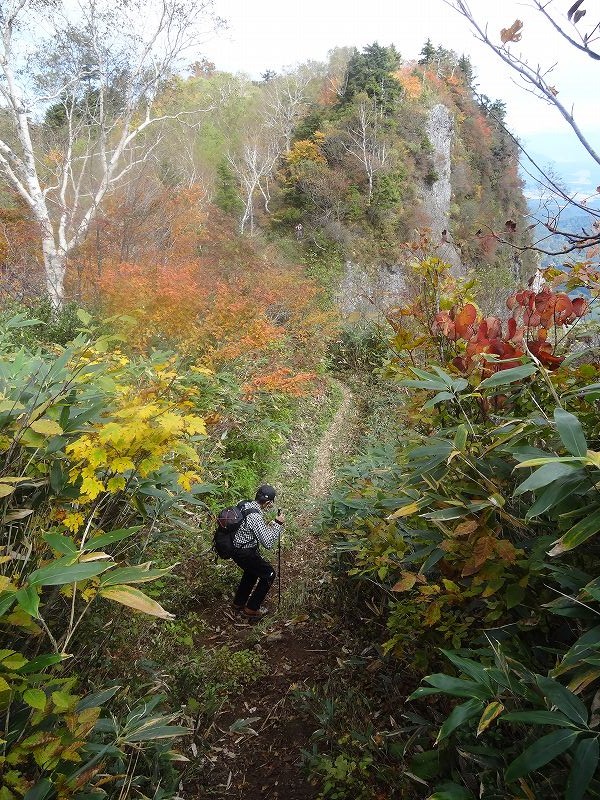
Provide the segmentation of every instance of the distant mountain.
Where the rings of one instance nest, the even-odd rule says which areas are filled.
[[[569,240],[566,236],[551,233],[545,223],[562,231],[581,235],[594,233],[594,223],[600,223],[600,199],[589,203],[589,213],[574,205],[564,208],[555,201],[542,201],[538,199],[528,199],[528,211],[537,224],[533,232],[534,240],[539,247],[545,250],[557,252],[569,246]],[[563,256],[543,255],[542,260],[542,267],[572,261],[578,258],[579,250]]]

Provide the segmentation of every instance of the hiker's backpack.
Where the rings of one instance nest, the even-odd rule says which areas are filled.
[[[235,547],[234,542],[234,535],[245,522],[248,515],[254,513],[259,513],[258,509],[251,508],[247,509],[243,508],[248,501],[241,501],[236,506],[228,507],[221,510],[217,516],[217,525],[213,539],[213,547],[218,556],[224,559],[230,559],[240,552],[240,548]],[[246,553],[249,550],[244,549]]]

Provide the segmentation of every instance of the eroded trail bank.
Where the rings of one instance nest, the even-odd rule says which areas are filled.
[[[319,722],[299,709],[298,696],[327,676],[330,662],[335,661],[338,642],[332,626],[333,620],[320,607],[320,593],[327,579],[324,569],[325,548],[314,528],[320,505],[335,481],[335,463],[349,451],[355,422],[353,394],[341,383],[335,381],[334,390],[338,399],[338,408],[312,450],[306,451],[306,432],[316,421],[306,418],[300,420],[283,459],[282,487],[288,480],[297,484],[296,494],[287,510],[294,519],[296,532],[292,541],[282,552],[282,589],[281,606],[278,612],[275,586],[269,600],[274,613],[257,626],[250,626],[225,609],[211,621],[204,644],[254,652],[260,657],[259,677],[240,689],[236,696],[220,709],[207,729],[198,731],[198,744],[209,742],[205,755],[198,753],[201,770],[193,785],[183,787],[185,797],[223,797],[248,800],[283,798],[287,800],[306,800],[317,796],[317,791],[307,780],[302,769],[302,751],[310,748],[310,739]]]

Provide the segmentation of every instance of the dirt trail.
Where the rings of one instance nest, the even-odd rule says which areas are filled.
[[[283,594],[280,612],[257,627],[250,626],[232,615],[213,627],[210,644],[253,649],[259,652],[267,666],[267,674],[240,693],[237,702],[222,710],[203,737],[211,745],[204,759],[204,776],[194,786],[184,787],[185,798],[212,797],[245,800],[310,800],[318,795],[317,789],[309,784],[302,770],[301,751],[310,748],[310,737],[318,725],[316,720],[302,716],[293,701],[296,693],[319,682],[327,672],[329,660],[335,660],[336,636],[328,627],[329,618],[318,611],[318,596],[323,577],[324,549],[315,532],[311,530],[318,512],[318,502],[325,498],[335,479],[335,460],[348,450],[353,419],[353,396],[341,382],[337,384],[344,398],[318,445],[309,482],[309,496],[317,501],[295,516],[304,532],[283,555],[282,573],[287,589]],[[295,456],[301,458],[307,455],[298,451]]]
[[[353,396],[349,389],[342,383],[336,382],[343,395],[343,400],[333,419],[329,428],[323,437],[316,453],[315,462],[310,481],[309,495],[318,500],[324,499],[334,482],[335,476],[333,465],[333,457],[344,450],[346,442],[342,438],[343,431],[347,426],[349,413],[353,403]]]

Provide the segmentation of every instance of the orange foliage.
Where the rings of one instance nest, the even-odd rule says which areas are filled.
[[[195,190],[176,194],[154,188],[154,196],[147,194],[138,198],[144,205],[144,214],[117,197],[90,242],[97,246],[99,237],[103,264],[98,276],[94,250],[88,251],[85,292],[98,299],[107,315],[124,314],[135,317],[139,324],[127,333],[130,347],[143,350],[153,346],[175,346],[206,366],[217,368],[243,358],[248,398],[260,391],[275,391],[295,395],[304,393],[312,377],[309,372],[321,357],[334,321],[329,313],[319,309],[320,289],[304,275],[300,266],[278,264],[276,250],[233,234],[233,220],[211,207],[201,207]],[[126,244],[136,259],[121,260],[125,235],[129,235]]]
[[[44,285],[41,247],[39,243],[39,231],[35,223],[30,217],[28,211],[18,196],[14,194],[11,198],[11,204],[8,208],[0,206],[0,297],[5,295],[18,298],[38,293]]]
[[[279,392],[298,397],[305,396],[308,392],[309,385],[316,377],[314,373],[300,373],[294,374],[289,368],[281,368],[269,373],[257,376],[243,386],[243,390],[245,397],[249,399],[259,390],[271,392]]]
[[[394,77],[396,78],[403,88],[407,97],[413,100],[420,98],[423,88],[422,82],[418,75],[415,74],[412,68],[405,68],[399,70],[394,73]]]

